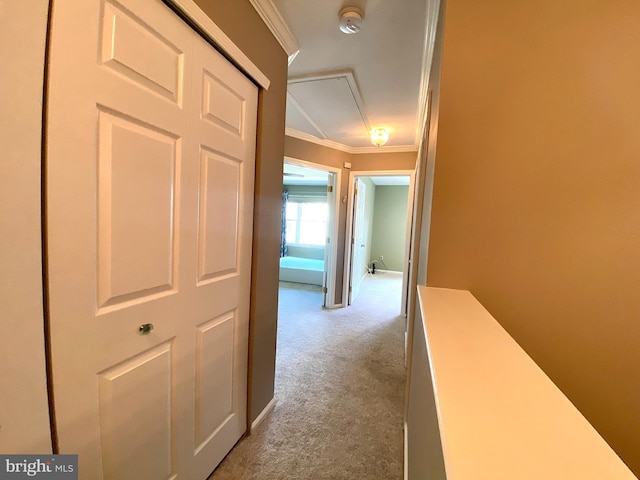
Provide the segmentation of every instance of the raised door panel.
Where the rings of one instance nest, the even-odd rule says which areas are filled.
[[[233,370],[234,348],[234,336],[236,328],[236,312],[232,311],[197,327],[196,368],[196,421],[195,430],[196,434],[195,443],[197,453],[201,448],[223,425],[232,416],[234,383]]]
[[[176,200],[180,194],[177,174],[179,153],[178,146],[179,140],[176,136],[114,112],[100,111],[99,116],[98,184],[98,296],[100,309],[117,304],[154,298],[161,292],[171,291],[174,287],[175,253],[175,229],[180,227],[176,221]]]
[[[201,160],[202,164],[201,171],[199,225],[199,278],[200,282],[237,272],[237,262],[239,234],[239,198],[241,183],[242,163],[206,149],[202,149]]]
[[[175,442],[172,425],[175,421],[172,388],[172,342],[167,342],[123,362],[99,374],[99,406],[104,480],[169,479],[175,477]],[[138,428],[141,424],[145,428]]]
[[[114,70],[128,80],[145,88],[178,104],[182,104],[183,68],[184,53],[163,35],[152,28],[140,18],[130,12],[115,2],[105,2],[104,6],[100,50],[102,64]]]
[[[246,100],[235,91],[227,86],[224,81],[208,71],[204,69],[203,75],[202,118],[222,128],[239,137],[242,137],[245,114]]]

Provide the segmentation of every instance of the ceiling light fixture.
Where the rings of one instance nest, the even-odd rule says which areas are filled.
[[[371,141],[375,146],[380,147],[385,144],[386,144],[389,138],[389,133],[387,129],[383,128],[376,128],[371,130],[370,134],[371,138]]]
[[[363,11],[357,7],[345,7],[340,11],[339,16],[340,20],[339,27],[342,32],[346,34],[352,34],[357,33],[361,30],[363,15]]]

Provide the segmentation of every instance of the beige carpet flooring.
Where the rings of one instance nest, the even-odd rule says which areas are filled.
[[[240,479],[276,480],[281,479],[354,479],[403,479],[403,416],[405,383],[404,354],[404,317],[400,316],[401,276],[392,272],[366,276],[363,282],[361,292],[351,307],[327,310],[321,308],[320,288],[282,282],[280,286],[275,395],[277,405],[253,433],[239,442],[211,476],[209,480]]]

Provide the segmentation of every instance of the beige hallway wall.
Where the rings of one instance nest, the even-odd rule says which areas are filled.
[[[427,284],[434,286],[470,289],[561,388],[635,472],[640,475],[640,297],[637,290],[640,283],[640,136],[637,129],[640,124],[640,5],[636,0],[588,1],[575,0],[524,2],[447,0],[439,120]]]

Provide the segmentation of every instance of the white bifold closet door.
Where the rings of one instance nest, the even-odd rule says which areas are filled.
[[[82,479],[205,479],[246,430],[248,325],[257,96],[257,87],[159,0],[53,0],[47,100],[46,209],[51,365],[54,405],[60,453],[79,453],[79,472]]]

